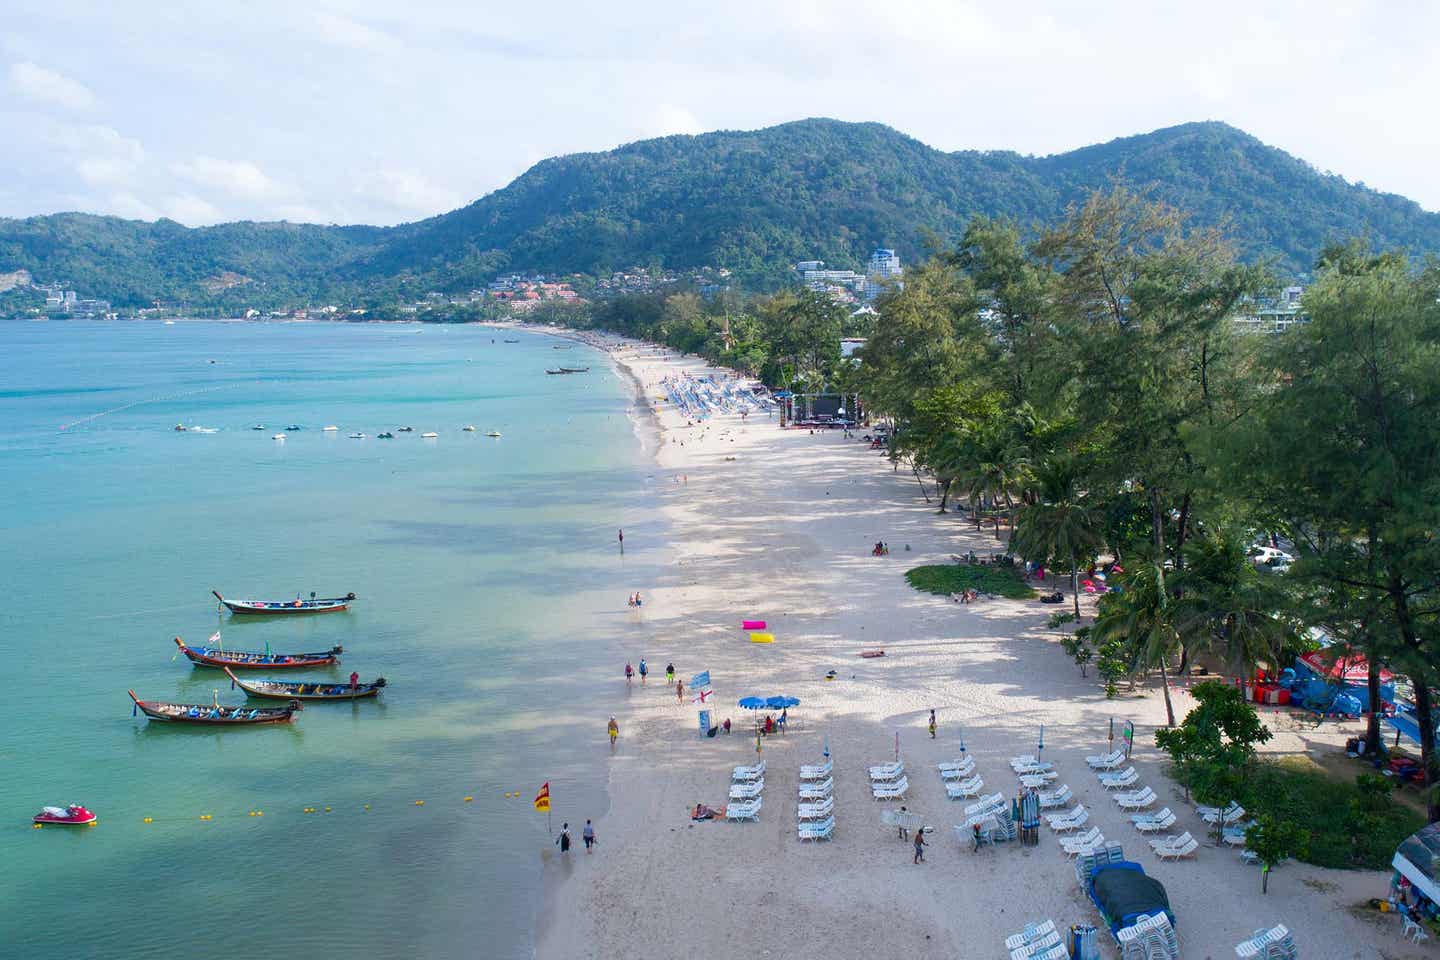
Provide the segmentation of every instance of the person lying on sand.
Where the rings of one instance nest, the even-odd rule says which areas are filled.
[[[691,814],[692,821],[701,821],[715,818],[719,814],[715,810],[702,803],[697,802]]]

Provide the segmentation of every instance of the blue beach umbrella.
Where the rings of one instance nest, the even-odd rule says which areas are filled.
[[[740,699],[737,704],[740,708],[751,710],[766,709],[767,701],[763,698],[751,696]]]
[[[774,696],[765,700],[765,707],[772,710],[781,709],[785,709],[791,706],[798,706],[801,701],[797,698],[786,696]]]

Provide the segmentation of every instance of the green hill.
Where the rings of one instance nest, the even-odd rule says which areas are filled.
[[[787,281],[791,262],[814,258],[855,268],[875,245],[896,247],[907,262],[923,255],[928,234],[951,240],[974,214],[1004,215],[1027,225],[1054,217],[1089,191],[1120,179],[1191,211],[1197,223],[1227,223],[1246,257],[1274,259],[1282,272],[1306,271],[1325,240],[1365,234],[1377,245],[1440,253],[1440,217],[1399,196],[1383,194],[1327,174],[1224,123],[1187,124],[1039,159],[1008,152],[941,152],[880,124],[811,119],[755,131],[728,131],[648,140],[605,151],[543,160],[506,187],[454,212],[394,228],[235,223],[190,230],[168,220],[149,223],[77,214],[0,220],[0,272],[25,268],[41,280],[64,280],[87,293],[131,306],[162,298],[240,304],[352,295],[411,275],[430,288],[467,289],[504,270],[603,273],[636,265],[728,267],[750,286],[773,286]]]

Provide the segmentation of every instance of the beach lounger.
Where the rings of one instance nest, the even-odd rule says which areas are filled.
[[[797,809],[798,820],[820,820],[830,816],[834,807],[834,799],[832,795],[818,802],[799,803]]]
[[[1006,937],[1005,946],[1006,951],[1014,951],[1026,947],[1030,947],[1048,937],[1049,934],[1058,932],[1053,920],[1047,920],[1040,924],[1028,924],[1023,932]]]
[[[948,761],[936,765],[943,779],[957,779],[968,776],[973,772],[975,764],[973,758],[967,757],[961,760]]]
[[[1032,960],[1037,957],[1044,956],[1061,944],[1061,934],[1055,929],[1046,934],[1011,951],[1010,955],[1013,960]]]
[[[1088,810],[1081,804],[1071,811],[1060,815],[1047,815],[1047,820],[1052,830],[1056,832],[1066,832],[1079,829],[1087,824],[1089,816]]]
[[[1039,760],[1033,755],[1024,755],[1010,758],[1009,762],[1012,768],[1036,763]]]
[[[827,758],[823,764],[815,765],[802,765],[800,768],[800,780],[822,780],[830,776],[833,770],[833,759]]]
[[[1176,842],[1170,845],[1157,845],[1157,841],[1151,841],[1152,848],[1158,857],[1163,860],[1174,859],[1180,859],[1192,855],[1198,850],[1199,843],[1187,833],[1175,838]]]
[[[1096,756],[1091,756],[1086,758],[1087,765],[1093,769],[1100,770],[1112,770],[1117,768],[1125,762],[1125,755],[1123,750],[1116,750],[1107,754]]]
[[[1136,810],[1148,807],[1158,799],[1151,788],[1147,787],[1135,793],[1117,794],[1114,798],[1117,804],[1124,810]]]
[[[1132,786],[1138,782],[1140,776],[1133,766],[1122,772],[1098,775],[1101,787],[1107,790],[1116,789]]]
[[[1142,814],[1132,815],[1131,819],[1136,829],[1142,832],[1156,832],[1167,829],[1176,822],[1176,815],[1167,807],[1154,814]]]
[[[1197,811],[1205,822],[1211,824],[1221,823],[1226,824],[1234,823],[1244,817],[1246,812],[1242,806],[1233,801],[1222,811],[1213,807],[1198,807]]]
[[[1024,774],[1048,772],[1053,770],[1053,764],[1049,762],[1041,762],[1033,759],[1016,758],[1011,761],[1012,770],[1018,774]]]
[[[1037,789],[1048,785],[1058,779],[1058,774],[1054,772],[1023,774],[1018,777],[1019,783],[1028,788]]]
[[[835,822],[833,815],[821,821],[799,823],[797,827],[797,833],[800,841],[813,840],[828,840],[833,838]]]
[[[1062,944],[1058,944],[1044,951],[1030,954],[1030,960],[1071,960],[1067,948]]]
[[[1230,825],[1222,828],[1222,842],[1232,847],[1243,847],[1245,843],[1245,835],[1247,830],[1254,825],[1254,821],[1247,822]]]
[[[904,771],[903,761],[897,761],[893,763],[869,767],[868,772],[870,779],[877,782],[888,781],[893,781],[901,777]]]
[[[1063,807],[1073,799],[1073,795],[1067,784],[1051,792],[1041,792],[1038,796],[1040,809],[1053,809]]]
[[[751,799],[759,796],[763,790],[765,780],[761,779],[755,781],[732,783],[729,793],[730,799]]]
[[[732,781],[737,782],[748,782],[758,780],[763,778],[765,771],[765,764],[763,760],[760,763],[753,766],[738,766],[734,768],[732,775]]]
[[[803,800],[820,800],[832,795],[833,787],[833,778],[828,778],[822,781],[812,782],[803,782],[799,784],[798,793],[799,798]]]
[[[891,782],[877,782],[872,784],[872,795],[875,800],[903,799],[908,789],[908,779],[902,775],[898,780]]]
[[[1002,791],[989,795],[983,796],[976,802],[965,807],[964,811],[967,816],[1005,805],[1005,796]]]
[[[735,821],[744,820],[758,821],[758,816],[762,803],[762,799],[758,797],[749,801],[728,803],[725,814],[727,820]]]
[[[948,797],[953,800],[977,798],[984,785],[982,778],[977,775],[965,780],[953,781],[947,781],[945,785]]]
[[[1103,845],[1103,837],[1099,826],[1091,826],[1089,829],[1077,835],[1060,838],[1061,845],[1068,853],[1071,848],[1092,846],[1098,843]]]

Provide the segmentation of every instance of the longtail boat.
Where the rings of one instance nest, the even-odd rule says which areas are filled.
[[[314,593],[308,601],[298,597],[293,600],[278,601],[264,600],[226,600],[218,591],[212,590],[218,601],[235,614],[272,615],[317,613],[341,611],[347,609],[349,604],[356,599],[356,594],[351,592],[343,597],[325,598],[315,598]]]
[[[353,687],[347,682],[282,681],[270,680],[245,680],[237,676],[227,667],[225,671],[232,681],[232,687],[237,686],[247,694],[255,698],[316,701],[327,700],[353,700],[377,696],[388,682],[382,677],[368,683],[359,683]]]
[[[289,703],[284,707],[250,708],[245,705],[229,707],[212,704],[181,704],[142,700],[130,689],[129,694],[138,709],[153,721],[214,725],[242,725],[284,723],[292,722],[294,713],[303,709],[303,705],[297,701]]]
[[[179,636],[173,639],[181,652],[195,665],[222,668],[229,667],[237,669],[283,669],[323,667],[337,664],[344,647],[337,644],[327,652],[288,654],[233,651],[221,649],[217,646],[188,647]],[[212,643],[218,641],[219,637],[218,632],[210,637]]]

